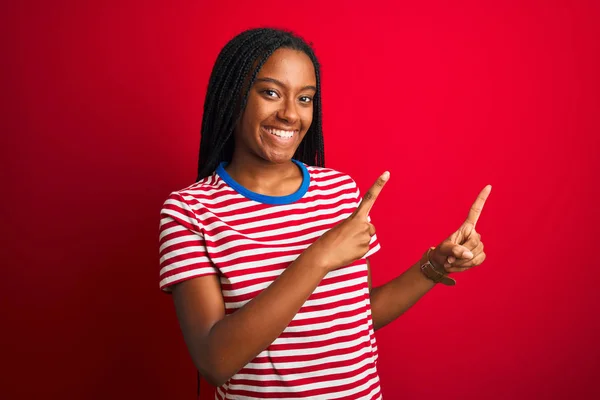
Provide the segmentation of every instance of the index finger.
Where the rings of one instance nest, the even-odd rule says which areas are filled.
[[[356,210],[355,215],[364,217],[366,219],[379,194],[390,177],[390,173],[387,171],[380,176],[371,188],[367,191],[363,197],[362,201]]]
[[[472,224],[474,228],[481,214],[484,205],[491,191],[492,187],[491,185],[487,185],[480,193],[470,209],[465,223]]]

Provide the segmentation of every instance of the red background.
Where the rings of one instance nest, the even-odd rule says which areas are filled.
[[[2,169],[2,365],[0,397],[7,399],[195,398],[195,372],[181,337],[170,298],[158,292],[158,210],[169,192],[194,182],[202,107],[210,70],[220,48],[240,30],[263,25],[291,28],[312,41],[323,66],[324,124],[328,166],[350,173],[364,190],[387,168],[393,175],[372,213],[384,249],[371,259],[375,285],[388,281],[416,261],[428,246],[437,244],[460,225],[477,193],[489,182],[494,187],[479,224],[489,258],[480,268],[456,276],[459,286],[436,288],[398,321],[378,332],[383,393],[387,399],[589,399],[600,394],[596,376],[600,369],[600,301],[597,294],[599,203],[600,9],[598,1],[420,2],[416,5],[374,2],[181,2],[170,6],[122,0],[118,2],[18,1],[2,4]]]

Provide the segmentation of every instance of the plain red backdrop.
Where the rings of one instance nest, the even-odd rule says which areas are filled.
[[[169,192],[194,182],[204,95],[212,65],[221,47],[237,32],[257,25],[291,28],[312,42],[322,63],[326,165],[350,173],[364,190],[387,168],[393,175],[372,213],[383,248],[372,260],[375,285],[388,281],[416,261],[428,246],[437,244],[460,225],[477,193],[489,182],[494,187],[479,224],[489,259],[480,267],[457,276],[456,288],[438,287],[395,323],[377,332],[383,393],[386,399],[589,399],[600,395],[596,376],[600,370],[600,301],[597,294],[599,204],[600,10],[598,1],[425,2],[331,2],[231,1],[152,3],[123,0],[111,5],[103,1],[15,1],[2,4],[3,75],[2,80],[2,230],[1,354],[0,395],[3,399],[195,398],[195,372],[181,337],[170,298],[158,291],[158,210]],[[202,398],[211,398],[206,384]]]

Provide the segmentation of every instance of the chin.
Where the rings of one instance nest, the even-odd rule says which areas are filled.
[[[281,153],[265,152],[262,158],[271,163],[276,164],[281,164],[285,163],[290,162],[293,157],[295,153],[295,151],[292,153]]]

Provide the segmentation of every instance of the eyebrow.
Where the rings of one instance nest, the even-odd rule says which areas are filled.
[[[267,77],[265,78],[258,78],[257,77],[256,82],[267,82],[276,84],[282,87],[286,87],[286,85],[276,79]],[[310,89],[314,90],[316,93],[317,89],[314,85],[308,85],[301,88],[301,91],[305,90]]]

